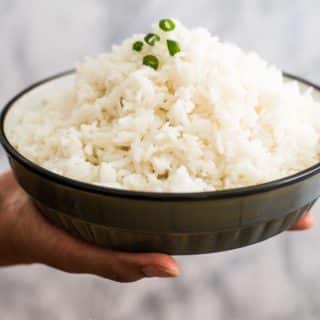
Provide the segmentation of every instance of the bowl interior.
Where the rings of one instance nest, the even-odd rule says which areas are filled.
[[[16,113],[21,110],[27,109],[31,105],[45,99],[49,96],[72,87],[75,76],[73,72],[72,74],[67,74],[35,85],[31,89],[27,89],[17,96],[15,101],[11,105],[8,111],[5,116],[4,127],[4,132],[8,138],[9,128],[17,124]]]

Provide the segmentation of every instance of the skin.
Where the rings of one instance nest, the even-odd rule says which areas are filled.
[[[176,261],[168,255],[157,253],[138,254],[118,252],[97,247],[70,236],[47,222],[39,213],[26,194],[17,183],[10,171],[0,175],[0,266],[9,266],[23,264],[41,263],[69,273],[93,274],[119,282],[127,282],[136,281],[146,277],[177,277],[180,272]],[[311,228],[314,223],[312,215],[308,213],[294,226],[292,230],[303,230]]]

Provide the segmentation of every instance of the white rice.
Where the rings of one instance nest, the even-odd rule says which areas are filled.
[[[222,43],[203,29],[188,30],[176,20],[177,29],[166,34],[154,26],[154,30],[161,36],[161,41],[152,47],[146,44],[141,52],[132,51],[133,41],[143,39],[143,35],[136,35],[119,46],[114,46],[111,52],[86,61],[78,66],[74,86],[70,89],[32,104],[25,110],[17,111],[7,130],[8,139],[23,155],[41,166],[62,175],[78,180],[110,187],[161,192],[188,192],[225,189],[258,184],[296,173],[318,162],[320,153],[320,104],[315,101],[310,90],[301,90],[296,82],[286,81],[279,70],[269,65],[255,53],[243,51],[233,45]],[[153,54],[159,58],[160,64],[158,71],[141,64],[145,54]],[[168,54],[166,38],[178,40],[182,51],[173,57]]]

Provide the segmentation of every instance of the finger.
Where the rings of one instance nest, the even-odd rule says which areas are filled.
[[[171,257],[164,254],[154,253],[138,254],[119,252],[100,248],[78,239],[72,237],[61,230],[47,223],[43,217],[38,214],[34,214],[33,221],[28,221],[28,225],[33,225],[38,227],[28,238],[29,246],[29,250],[35,261],[48,265],[67,272],[93,274],[117,281],[122,282],[129,282],[138,280],[147,277],[176,277],[179,273],[179,269],[175,260]]]
[[[309,229],[313,227],[315,222],[314,219],[313,215],[310,213],[308,213],[298,220],[298,222],[289,230],[294,231],[296,231]]]
[[[125,264],[132,267],[137,266],[142,272],[146,277],[175,277],[179,275],[180,271],[176,261],[171,257],[165,254],[155,253],[146,253],[136,254],[121,252],[115,252],[115,254],[120,261]]]
[[[178,275],[179,271],[176,263],[171,257],[161,254],[142,254],[122,253],[100,248],[86,243],[80,240],[65,235],[61,235],[53,242],[49,242],[43,250],[44,263],[47,259],[48,264],[68,272],[79,273],[84,273],[95,274],[110,279],[121,282],[129,282],[141,279],[145,277],[174,277]]]

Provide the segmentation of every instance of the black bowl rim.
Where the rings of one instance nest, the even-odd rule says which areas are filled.
[[[301,181],[320,173],[320,162],[304,170],[292,175],[286,177],[261,184],[251,186],[215,191],[180,193],[134,191],[123,189],[118,189],[91,184],[76,180],[57,174],[41,167],[26,158],[17,151],[10,143],[5,134],[4,125],[6,115],[13,104],[24,95],[35,88],[43,84],[51,81],[74,73],[74,68],[46,78],[29,86],[13,97],[3,108],[0,115],[0,142],[8,154],[19,163],[33,172],[43,177],[61,185],[87,192],[123,198],[131,198],[139,200],[173,200],[177,201],[200,200],[226,199],[236,197],[247,196],[269,191],[290,185]],[[313,83],[300,77],[284,72],[284,76],[291,79],[312,87],[320,92],[320,86]]]

